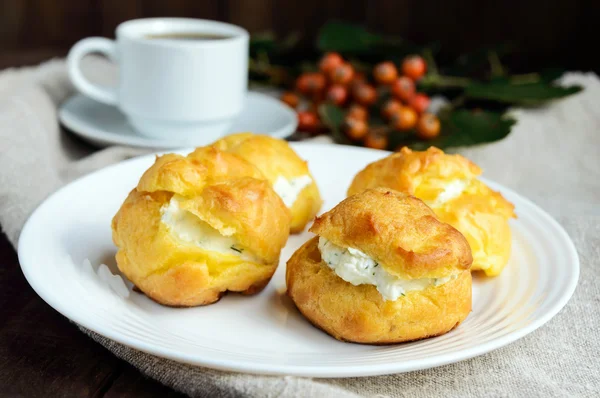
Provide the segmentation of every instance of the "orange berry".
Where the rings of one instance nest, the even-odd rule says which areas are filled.
[[[298,122],[298,131],[309,132],[314,132],[318,129],[319,121],[318,115],[316,113],[308,111],[301,111],[297,112]]]
[[[357,119],[358,118],[347,117],[344,122],[343,128],[348,137],[354,140],[362,139],[367,133],[368,129],[367,123],[363,120]]]
[[[385,135],[369,132],[365,137],[363,142],[366,147],[376,149],[383,149],[387,148],[388,144],[388,137]]]
[[[426,70],[426,64],[424,60],[421,56],[415,55],[406,57],[403,61],[402,66],[402,73],[415,81],[420,79],[425,74]]]
[[[329,73],[329,80],[334,84],[348,85],[351,82],[354,75],[354,70],[352,66],[347,63],[339,65],[332,69]]]
[[[326,96],[327,100],[334,104],[339,106],[343,105],[346,101],[348,96],[348,90],[343,85],[335,84],[328,88]]]
[[[402,104],[399,101],[392,99],[386,102],[382,108],[382,115],[385,119],[389,119],[390,118],[402,108]]]
[[[407,102],[410,100],[415,93],[416,88],[415,87],[415,83],[409,77],[403,76],[397,79],[392,83],[391,90],[393,95],[398,99]]]
[[[353,97],[355,101],[361,105],[368,107],[372,105],[376,102],[377,98],[377,93],[375,88],[367,83],[357,84],[354,88],[352,92]]]
[[[353,90],[359,85],[366,83],[367,83],[366,75],[362,72],[355,72],[353,77],[349,85],[350,89]]]
[[[440,135],[440,131],[441,125],[439,119],[435,115],[428,113],[424,113],[420,118],[417,124],[417,136],[422,139],[429,140],[435,138]]]
[[[280,96],[281,101],[285,103],[289,106],[293,108],[297,107],[299,103],[299,99],[298,95],[292,92],[285,92]]]
[[[344,62],[343,58],[339,54],[335,52],[327,52],[321,59],[319,64],[319,68],[323,73],[327,74],[338,66],[343,64]]]
[[[326,84],[326,80],[324,75],[320,73],[305,73],[300,75],[296,81],[296,86],[297,90],[303,94],[308,95],[314,95],[322,92]]]
[[[417,113],[411,108],[403,106],[400,110],[395,113],[391,116],[390,121],[394,128],[400,131],[406,131],[412,129],[416,125],[418,117]]]
[[[416,112],[420,114],[425,112],[428,108],[430,104],[430,98],[426,95],[421,93],[417,93],[411,98],[409,102],[409,106],[415,110]]]
[[[368,110],[364,106],[356,104],[352,104],[354,105],[351,105],[346,115],[347,118],[354,118],[365,121],[368,119]]]
[[[374,78],[377,83],[386,85],[390,84],[394,82],[398,76],[398,72],[396,67],[391,61],[388,61],[377,64],[374,68],[373,73]]]

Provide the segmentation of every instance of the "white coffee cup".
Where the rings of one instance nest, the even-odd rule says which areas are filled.
[[[150,18],[127,21],[119,25],[116,30],[116,41],[98,37],[86,38],[75,44],[68,54],[68,69],[70,78],[76,88],[83,94],[103,103],[117,106],[127,117],[134,128],[141,134],[158,138],[180,140],[200,134],[217,137],[226,131],[243,108],[247,90],[249,33],[242,28],[234,25],[208,20],[180,18]],[[88,53],[101,53],[118,65],[119,77],[116,88],[98,86],[85,79],[80,67],[81,59]],[[163,35],[199,35],[222,36],[214,39],[206,38],[201,40],[159,37]]]

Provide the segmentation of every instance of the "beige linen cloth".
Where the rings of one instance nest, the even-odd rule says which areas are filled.
[[[422,371],[386,376],[343,379],[316,379],[292,377],[269,377],[224,372],[181,364],[133,350],[82,328],[92,338],[151,377],[190,396],[211,397],[460,397],[471,396],[508,397],[600,397],[600,83],[596,75],[575,73],[564,77],[567,82],[585,85],[583,93],[540,109],[518,110],[519,123],[510,136],[502,141],[459,151],[482,166],[486,176],[510,187],[533,200],[559,220],[575,242],[581,261],[581,274],[577,290],[568,305],[549,323],[516,343],[482,356],[455,364]],[[136,149],[116,147],[95,151],[61,131],[57,121],[57,106],[73,92],[67,78],[63,61],[54,60],[37,67],[0,72],[0,224],[12,243],[17,244],[20,229],[33,209],[50,193],[77,176],[142,152]],[[96,78],[105,79],[112,74],[106,64],[90,61],[87,67]]]

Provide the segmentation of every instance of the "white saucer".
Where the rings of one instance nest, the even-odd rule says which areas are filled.
[[[208,144],[218,137],[201,135],[193,139],[178,140],[174,139],[163,139],[146,137],[136,132],[127,121],[125,116],[116,107],[102,104],[78,93],[63,103],[59,111],[60,122],[69,130],[83,139],[97,146],[103,147],[113,145],[122,145],[147,148],[179,148],[189,146],[199,146]],[[267,95],[255,92],[248,92],[246,101],[246,105],[242,112],[232,125],[223,135],[238,132],[250,131],[250,132],[270,135],[279,138],[283,138],[292,134],[297,126],[297,118],[295,112],[290,108],[276,99]]]

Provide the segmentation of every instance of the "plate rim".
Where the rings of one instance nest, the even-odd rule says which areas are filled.
[[[58,115],[59,123],[70,132],[80,138],[97,146],[106,147],[112,145],[122,145],[126,146],[159,150],[164,149],[174,150],[189,146],[189,144],[173,143],[157,138],[146,137],[142,135],[136,136],[125,136],[109,131],[105,131],[89,126],[82,128],[82,123],[67,110],[69,104],[81,98],[90,101],[98,102],[76,91],[75,93],[62,102],[58,111]],[[273,106],[277,106],[281,111],[287,113],[290,119],[290,123],[266,134],[275,138],[286,138],[293,134],[297,127],[297,119],[295,113],[291,108],[275,98],[267,94],[256,91],[247,91],[247,97],[253,97],[270,102]]]
[[[41,283],[39,287],[35,278],[25,264],[27,260],[28,237],[37,216],[48,202],[70,186],[112,168],[121,167],[125,164],[138,161],[142,158],[151,158],[161,151],[128,159],[100,169],[80,177],[63,186],[46,198],[32,213],[28,218],[19,237],[17,252],[21,269],[28,283],[40,297],[55,310],[75,323],[113,341],[152,355],[182,363],[224,371],[266,375],[290,375],[304,377],[337,378],[357,377],[383,375],[408,372],[442,366],[466,360],[492,351],[514,342],[531,333],[548,322],[562,310],[571,298],[577,286],[580,273],[580,265],[579,256],[573,241],[563,227],[548,213],[529,199],[508,188],[503,185],[481,177],[479,178],[493,188],[517,197],[534,211],[555,229],[565,246],[565,254],[573,268],[569,275],[569,279],[563,292],[553,305],[541,316],[529,324],[507,334],[471,348],[409,361],[394,363],[351,365],[341,367],[292,365],[272,365],[268,363],[248,363],[235,360],[206,357],[200,357],[171,349],[157,347],[136,338],[130,338],[101,325],[86,326],[84,320],[80,323],[81,317],[50,295],[40,294],[44,289]],[[301,142],[292,142],[291,146],[298,146],[332,148],[332,144]],[[342,150],[377,152],[383,156],[391,152],[350,146],[343,146]],[[190,152],[193,148],[187,148],[176,152],[185,153]]]

